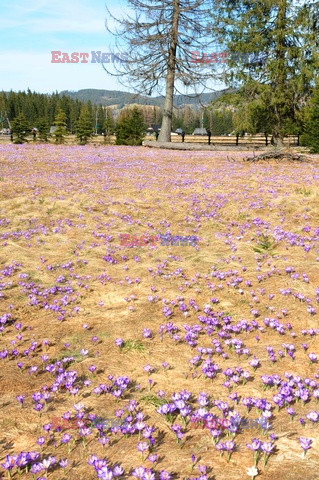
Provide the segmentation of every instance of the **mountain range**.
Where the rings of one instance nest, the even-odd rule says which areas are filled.
[[[121,108],[128,104],[133,104],[163,106],[164,100],[163,96],[152,97],[120,91],[113,90],[87,89],[83,89],[78,91],[71,91],[67,90],[60,92],[60,95],[65,95],[70,97],[73,99],[78,99],[84,102],[90,101],[94,104],[100,104],[103,106],[116,106],[117,108]],[[230,89],[209,93],[202,93],[197,96],[177,95],[174,96],[174,106],[177,107],[188,105],[199,108],[204,105],[208,104],[212,101],[216,99]]]

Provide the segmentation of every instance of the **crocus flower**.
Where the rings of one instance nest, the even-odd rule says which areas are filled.
[[[149,448],[149,446],[147,442],[138,442],[137,447],[137,448],[142,454],[142,461],[144,461],[144,452],[148,450]]]
[[[15,397],[17,398],[16,399],[20,402],[22,408],[24,403],[25,397],[25,395],[19,395]]]
[[[10,472],[15,465],[15,463],[16,457],[14,456],[6,455],[6,459],[4,463],[1,464],[2,468],[9,472],[9,479],[10,477]]]
[[[171,480],[172,477],[167,471],[163,470],[160,473],[160,480]]]
[[[261,448],[264,453],[264,465],[265,467],[268,461],[269,457],[273,451],[275,447],[275,445],[271,442],[264,442],[263,444],[262,442]]]
[[[251,479],[254,480],[254,479],[258,474],[258,469],[255,467],[249,467],[247,471],[247,475],[251,476]]]
[[[315,423],[317,422],[319,418],[319,414],[317,413],[318,412],[313,411],[309,412],[306,416],[307,419]]]
[[[225,445],[225,449],[227,452],[227,460],[229,461],[231,457],[231,455],[235,448],[235,445],[233,441],[226,441],[224,445]]]
[[[299,439],[300,445],[303,450],[302,458],[306,458],[305,457],[307,450],[311,448],[312,440],[304,437],[299,437]]]
[[[144,328],[143,331],[143,337],[146,338],[151,338],[152,336],[151,330],[148,328]]]
[[[261,446],[261,442],[258,439],[254,438],[251,444],[246,444],[246,446],[254,452],[254,464],[256,468],[259,458]]]
[[[308,356],[310,363],[310,364],[313,363],[317,362],[317,355],[314,353],[309,353]]]
[[[37,438],[36,443],[40,446],[42,446],[45,442],[45,437],[42,436],[42,437]]]
[[[103,449],[109,442],[109,438],[108,438],[103,435],[102,436],[98,438],[98,442],[103,446]]]

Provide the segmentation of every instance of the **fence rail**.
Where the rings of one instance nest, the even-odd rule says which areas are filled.
[[[246,136],[238,138],[238,145],[255,147],[253,146],[266,146],[266,138],[263,136],[257,135],[255,136]],[[236,136],[211,136],[211,145],[236,145]],[[189,143],[208,144],[208,136],[201,136],[185,135],[184,143]],[[298,136],[288,136],[284,138],[284,144],[294,146],[298,144]],[[92,144],[104,144],[104,135],[98,135],[90,138],[89,143]],[[67,135],[65,138],[65,144],[76,144],[78,141],[75,135]],[[10,135],[4,135],[0,134],[0,143],[10,143]],[[180,135],[172,135],[171,139],[173,143],[180,143],[182,140]],[[115,144],[115,136],[110,136],[107,140],[107,144]],[[152,140],[156,141],[152,135],[146,135],[144,140],[152,141]],[[33,137],[28,135],[27,139],[32,143]],[[50,138],[50,143],[54,143],[54,138]],[[268,138],[268,144],[270,144],[270,135]]]

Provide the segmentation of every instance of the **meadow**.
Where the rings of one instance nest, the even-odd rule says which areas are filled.
[[[1,144],[0,149],[0,467],[0,478],[51,480],[137,479],[144,480],[252,480],[318,480],[319,370],[319,155],[310,155],[307,163],[242,162],[247,152],[232,153],[231,161],[224,152],[191,152],[146,149],[142,147],[26,145]],[[161,234],[199,237],[196,245],[168,246],[153,242],[129,247],[120,242],[122,234],[146,238]]]

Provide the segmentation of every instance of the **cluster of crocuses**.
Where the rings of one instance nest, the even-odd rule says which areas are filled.
[[[274,443],[273,440],[275,439],[275,435],[271,434],[270,437],[271,441],[269,442],[262,442],[256,438],[252,439],[252,440],[251,444],[247,444],[246,446],[253,452],[254,456],[254,466],[256,467],[258,463],[260,455],[263,451],[264,455],[264,465],[265,467],[267,463],[270,456],[270,455],[274,453],[276,448]]]
[[[56,457],[48,456],[50,457],[40,459],[40,454],[34,451],[29,452],[21,452],[17,455],[7,455],[4,463],[1,463],[1,467],[8,473],[10,479],[15,468],[19,476],[22,472],[26,473],[30,472],[33,476],[39,473],[43,473],[46,477],[48,475],[48,470],[54,466],[58,468],[65,469],[68,465],[68,459],[62,459],[57,462]],[[40,477],[44,479],[45,477]]]
[[[109,385],[101,384],[93,389],[93,392],[96,394],[110,393],[111,394],[116,398],[123,397],[123,395],[129,386],[130,380],[128,377],[124,376],[114,377],[113,375],[109,375],[108,378],[111,382],[111,385]]]
[[[93,467],[96,473],[97,477],[102,480],[109,480],[114,479],[119,477],[122,478],[125,473],[124,469],[118,465],[112,465],[108,460],[104,459],[100,459],[94,455],[91,455],[88,460],[88,464]],[[151,468],[147,468],[142,466],[134,467],[127,473],[131,478],[141,480],[170,480],[173,478],[171,474],[164,470],[157,472]]]

